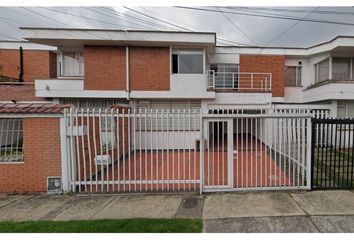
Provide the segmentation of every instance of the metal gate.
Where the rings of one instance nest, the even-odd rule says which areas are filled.
[[[353,134],[354,126],[354,119],[313,119],[312,124],[312,189],[350,189],[354,188],[354,138]]]
[[[203,191],[232,191],[249,190],[310,189],[310,169],[311,159],[310,155],[311,137],[311,113],[283,113],[266,111],[268,112],[264,114],[211,114],[203,115],[203,124],[204,154],[201,155],[201,162],[203,166]]]
[[[127,108],[99,109],[76,109],[64,111],[64,138],[63,142],[66,156],[63,169],[67,169],[65,176],[69,191],[84,192],[135,192],[158,191],[224,191],[286,189],[308,189],[310,185],[310,162],[311,114],[297,113],[280,113],[269,109],[263,113],[219,114],[203,113],[199,110],[131,110]]]

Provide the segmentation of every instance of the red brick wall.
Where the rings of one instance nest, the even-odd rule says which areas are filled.
[[[23,50],[23,69],[24,73],[23,77],[25,82],[31,82],[37,79],[41,79],[56,78],[56,54],[52,52],[48,51],[40,50]],[[0,49],[0,75],[18,79],[20,71],[20,54],[19,50],[15,49]]]
[[[126,78],[125,74],[126,70],[125,61],[125,47],[116,47],[94,46],[84,46],[84,78],[85,76],[84,85],[84,90],[126,90]]]
[[[129,54],[130,82],[130,86],[131,90],[148,91],[168,91],[170,88],[170,57],[169,48],[163,47],[131,47]]]
[[[27,118],[23,120],[24,148],[24,163],[12,164],[0,163],[0,192],[43,192],[47,190],[47,176],[61,176],[61,161],[60,138],[60,133],[59,118]]]
[[[35,101],[46,100],[43,98],[35,97],[35,91],[34,84],[25,84],[21,85],[15,84],[17,85],[11,84],[0,84],[0,101],[8,101],[12,100],[23,101]]]
[[[285,77],[285,56],[265,55],[240,55],[240,72],[249,72],[268,73],[272,73],[272,97],[284,97]]]

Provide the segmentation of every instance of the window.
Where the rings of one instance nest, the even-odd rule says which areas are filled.
[[[23,124],[22,119],[0,119],[0,163],[4,163],[23,162]]]
[[[177,74],[203,74],[204,70],[204,66],[203,65],[204,59],[203,52],[202,50],[192,49],[185,50],[181,49],[174,49],[172,55],[172,73]]]
[[[210,70],[214,70],[215,74],[215,88],[228,89],[237,88],[238,86],[238,81],[239,65],[235,64],[211,64],[210,66]]]
[[[325,81],[329,79],[329,60],[328,58],[316,64],[315,65],[315,81],[316,83]]]
[[[285,86],[290,87],[300,87],[301,85],[301,66],[286,66],[285,69]]]
[[[354,118],[354,102],[350,101],[338,101],[337,114],[338,118]]]
[[[350,58],[344,58],[334,57],[332,60],[332,79],[335,80],[350,80],[350,76],[351,60]]]
[[[84,74],[84,61],[83,52],[63,52],[62,55],[62,76],[83,76]]]

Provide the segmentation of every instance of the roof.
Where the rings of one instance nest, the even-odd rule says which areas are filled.
[[[12,113],[25,114],[48,114],[59,113],[63,113],[64,109],[68,108],[71,106],[69,105],[60,104],[44,103],[3,103],[5,104],[0,104],[0,114],[4,113],[7,114]]]

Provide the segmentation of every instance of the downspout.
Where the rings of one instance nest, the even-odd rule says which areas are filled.
[[[20,57],[20,67],[19,71],[20,69],[19,74],[19,82],[23,82],[23,51],[22,47],[19,47]]]
[[[130,100],[130,89],[129,72],[129,48],[130,47],[126,46],[126,94],[127,100]]]

